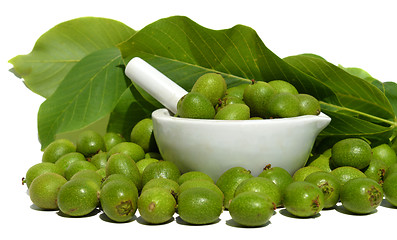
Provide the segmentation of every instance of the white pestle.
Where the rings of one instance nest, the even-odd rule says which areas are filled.
[[[177,104],[181,97],[187,94],[187,91],[178,85],[173,81],[167,77],[162,73],[140,58],[135,56],[126,66],[125,73],[130,79],[144,90],[158,101],[172,113],[176,114],[177,110]]]

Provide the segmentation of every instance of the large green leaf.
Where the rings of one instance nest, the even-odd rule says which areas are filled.
[[[38,115],[38,122],[39,138],[43,148],[55,139],[57,134],[73,131],[83,128],[109,115],[116,105],[120,97],[131,83],[124,75],[124,67],[119,50],[115,47],[106,49],[99,50],[85,57],[71,69],[55,92],[45,101],[41,104]]]
[[[72,67],[84,57],[97,50],[112,47],[125,40],[136,32],[124,24],[114,20],[104,18],[88,17],[83,17],[64,22],[57,25],[42,35],[37,41],[31,53],[24,55],[18,55],[9,61],[15,67],[12,70],[16,75],[23,78],[26,86],[35,93],[47,98],[52,94]]]
[[[176,16],[157,21],[147,26],[118,46],[126,63],[133,57],[140,57],[147,61],[181,86],[189,91],[197,78],[207,72],[218,72],[224,76],[229,87],[243,83],[253,79],[267,81],[278,79],[282,79],[291,83],[302,93],[308,93],[321,100],[324,111],[335,118],[323,134],[331,136],[361,136],[371,138],[381,138],[390,135],[396,125],[393,109],[384,93],[367,81],[353,75],[312,54],[305,54],[281,59],[267,48],[253,29],[240,25],[224,30],[212,30],[201,26],[186,17]],[[153,104],[157,103],[144,92],[138,88],[144,97]]]
[[[325,86],[318,86],[314,89],[312,84],[304,84],[298,79],[316,79],[292,68],[267,48],[253,29],[242,25],[237,25],[229,29],[221,30],[214,30],[203,27],[186,17],[176,16],[169,18],[161,19],[145,27],[119,46],[126,63],[133,57],[141,57],[159,70],[182,87],[189,91],[198,77],[207,72],[217,72],[223,75],[229,87],[253,80],[268,81],[276,79],[283,79],[292,82],[303,92],[311,92],[315,91],[324,96],[330,96],[334,93]],[[152,103],[157,103],[141,90],[142,95]]]
[[[343,138],[347,136],[353,137],[363,137],[378,141],[382,139],[388,139],[394,126],[384,126],[366,121],[361,119],[344,113],[339,111],[331,111],[327,109],[323,111],[332,119],[332,123],[327,128],[322,131],[321,136],[334,137]]]
[[[396,116],[395,116],[397,119],[397,83],[393,82],[382,82],[372,77],[369,73],[364,70],[360,68],[352,67],[346,68],[340,65],[337,66],[341,68],[344,70],[353,75],[361,78],[369,82],[373,85],[380,89],[385,95],[389,101],[393,108],[393,110]]]
[[[364,70],[360,68],[354,67],[343,67],[342,65],[338,65],[338,67],[355,76],[365,80],[371,83],[375,82],[373,81],[378,81],[378,80],[372,77],[369,73]]]
[[[367,117],[372,117],[373,121],[378,120],[394,120],[394,113],[390,103],[385,95],[380,90],[370,83],[345,71],[338,67],[324,60],[305,55],[298,55],[285,58],[284,60],[305,73],[314,77],[333,90],[337,98],[327,99],[321,96],[317,96],[321,100],[325,100],[324,105],[330,104],[333,108],[337,108],[339,105],[341,110],[350,111],[357,115],[363,115]]]
[[[395,113],[389,100],[381,90],[369,81],[369,79],[364,80],[322,59],[316,58],[306,55],[298,55],[285,58],[284,60],[293,66],[319,80],[333,90],[335,94],[335,98],[325,98],[321,96],[317,96],[321,102],[322,110],[332,118],[331,124],[320,134],[324,136],[347,137],[365,137],[374,141],[381,141],[381,139],[386,139],[390,137],[396,125]]]

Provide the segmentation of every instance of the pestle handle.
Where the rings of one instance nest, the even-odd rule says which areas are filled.
[[[136,57],[131,59],[127,65],[125,71],[126,76],[148,93],[158,101],[170,111],[176,115],[177,109],[177,104],[181,97],[187,94],[187,91],[178,85],[155,68],[140,58]]]

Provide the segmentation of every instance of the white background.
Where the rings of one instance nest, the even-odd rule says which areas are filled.
[[[314,53],[322,56],[334,64],[340,64],[346,67],[359,67],[365,69],[374,77],[382,81],[396,81],[397,36],[396,31],[397,20],[396,7],[393,1],[341,1],[337,0],[329,1],[214,1],[152,1],[148,0],[88,1],[83,0],[53,1],[1,1],[1,52],[0,89],[1,125],[0,210],[1,223],[0,238],[15,239],[58,239],[67,239],[88,237],[92,239],[131,239],[138,237],[169,239],[190,238],[227,238],[231,239],[251,237],[269,239],[280,237],[292,237],[300,239],[334,239],[350,237],[366,239],[375,239],[394,236],[397,217],[397,209],[385,204],[374,214],[363,216],[350,215],[338,209],[323,211],[318,218],[301,219],[293,218],[281,210],[274,215],[267,226],[259,228],[239,228],[228,225],[230,217],[226,211],[221,216],[221,221],[215,224],[206,226],[186,226],[174,221],[168,224],[157,226],[148,226],[135,221],[122,224],[111,223],[101,219],[100,213],[93,216],[81,218],[67,218],[59,216],[56,211],[39,211],[34,209],[26,192],[26,186],[21,186],[21,179],[29,167],[41,161],[41,153],[37,135],[37,112],[44,99],[27,89],[22,81],[7,71],[13,66],[7,61],[16,55],[30,53],[35,42],[42,34],[57,24],[77,17],[90,16],[105,17],[118,20],[137,30],[158,19],[175,15],[186,15],[203,26],[214,29],[230,28],[236,24],[243,24],[254,28],[268,48],[281,57],[304,53]]]

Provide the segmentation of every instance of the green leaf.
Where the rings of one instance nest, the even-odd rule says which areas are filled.
[[[335,112],[342,113],[347,116],[363,119],[370,123],[374,123],[382,125],[390,125],[394,127],[396,124],[394,111],[389,101],[382,91],[367,81],[350,74],[338,67],[324,60],[307,56],[299,55],[285,58],[284,60],[295,67],[319,80],[334,91],[336,98],[320,98],[324,112],[329,113],[330,111]],[[355,130],[365,133],[368,129],[357,126]],[[335,122],[330,124],[335,125]],[[338,126],[341,128],[344,126]]]
[[[393,82],[386,82],[384,83],[372,77],[369,73],[364,70],[360,68],[352,67],[346,68],[340,65],[337,66],[341,68],[351,74],[367,81],[382,91],[388,99],[392,107],[397,119],[397,83]]]
[[[360,68],[354,67],[343,67],[342,65],[338,65],[338,67],[344,70],[352,75],[353,75],[362,79],[366,80],[371,83],[376,80],[376,79],[372,77],[369,73],[364,70]]]
[[[267,48],[253,29],[242,25],[237,25],[229,29],[221,30],[212,30],[201,26],[188,18],[180,16],[176,16],[159,20],[143,28],[129,39],[118,46],[126,63],[134,57],[141,57],[189,92],[198,77],[207,72],[216,72],[223,75],[229,87],[253,80],[268,81],[276,79],[283,79],[300,85],[299,79],[311,77],[291,67]],[[317,86],[315,90],[324,95],[333,95],[332,91],[321,86]],[[311,84],[296,86],[303,91],[313,91]],[[156,102],[146,93],[138,88],[143,96],[156,106]]]
[[[73,67],[54,93],[40,106],[38,117],[39,140],[44,148],[55,139],[57,134],[65,133],[83,128],[109,115],[116,105],[120,97],[131,83],[124,75],[124,67],[119,50],[115,47],[106,49],[99,50],[85,57]]]
[[[78,63],[82,58],[95,51],[106,48],[113,47],[125,40],[136,32],[124,24],[114,20],[104,18],[88,17],[83,17],[64,22],[57,25],[42,35],[37,41],[31,53],[24,55],[19,55],[8,61],[14,65],[12,72],[24,79],[25,85],[34,92],[46,98],[50,96],[55,90],[63,79],[76,63]]]
[[[157,108],[146,101],[140,94],[132,84],[131,87],[125,90],[125,91],[120,98],[116,106],[112,112],[111,112],[107,128],[107,132],[115,132],[121,134],[126,140],[130,140],[130,134],[133,127],[137,123],[142,119],[151,117],[151,113]]]
[[[366,121],[356,117],[345,114],[339,111],[332,111],[325,109],[324,111],[331,119],[332,124],[331,124],[320,133],[320,137],[326,136],[327,137],[343,138],[348,137],[363,137],[369,139],[373,141],[379,141],[390,138],[394,126],[384,126]]]
[[[283,79],[293,84],[299,92],[311,94],[320,100],[325,112],[335,116],[336,120],[331,122],[330,127],[323,133],[332,136],[342,134],[346,128],[346,122],[350,128],[343,136],[365,136],[371,138],[381,138],[391,133],[396,125],[393,110],[385,94],[370,83],[335,66],[316,55],[310,54],[304,54],[281,59],[267,48],[253,29],[240,25],[224,30],[212,30],[201,26],[186,17],[177,16],[158,20],[147,26],[118,46],[126,63],[133,57],[141,57],[184,88],[189,91],[198,77],[207,72],[218,72],[224,76],[229,87],[254,79],[264,81]],[[156,102],[142,90],[138,88],[143,97],[155,106]]]
[[[338,65],[338,67],[355,76],[367,81],[372,84],[376,86],[378,88],[383,92],[385,92],[382,82],[372,77],[369,73],[362,69],[361,68],[351,67],[346,68],[340,65]]]

